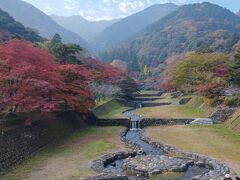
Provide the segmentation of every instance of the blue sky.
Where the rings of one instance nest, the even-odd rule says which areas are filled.
[[[64,16],[80,15],[89,20],[100,20],[107,19],[105,20],[120,18],[125,17],[131,14],[139,11],[145,8],[154,4],[160,4],[170,2],[175,3],[181,5],[181,4],[201,2],[205,0],[23,0],[30,3],[36,7],[48,14],[56,14]],[[237,12],[240,8],[240,0],[206,0],[213,3],[218,4],[231,10],[232,11]]]

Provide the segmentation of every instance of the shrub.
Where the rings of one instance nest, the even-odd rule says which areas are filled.
[[[231,107],[236,107],[240,106],[240,96],[234,96],[230,97],[226,97],[224,101],[224,104]]]

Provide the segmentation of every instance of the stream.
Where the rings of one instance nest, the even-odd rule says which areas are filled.
[[[152,155],[156,157],[159,156],[169,156],[160,149],[154,147],[140,139],[140,133],[141,131],[140,122],[142,118],[141,116],[134,115],[133,110],[131,111],[124,112],[124,115],[128,117],[131,121],[131,128],[126,134],[124,138],[128,141],[137,146],[142,148],[143,154],[142,154],[138,156],[143,156]],[[150,178],[147,177],[142,177],[141,178],[139,174],[134,174],[133,172],[129,173],[130,172],[125,172],[123,168],[124,160],[116,160],[115,162],[110,164],[105,167],[105,173],[127,175],[129,180],[148,179]],[[181,180],[179,179],[185,180],[189,180],[193,178],[198,175],[202,175],[210,171],[208,170],[210,169],[192,165],[190,165],[186,171],[187,172],[181,173],[176,173],[176,176],[173,177],[172,180]],[[161,176],[162,175],[159,175],[155,176],[156,179],[162,179]],[[151,177],[150,179],[154,179],[154,177]]]

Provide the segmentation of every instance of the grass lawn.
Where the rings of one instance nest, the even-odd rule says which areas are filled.
[[[168,106],[150,107],[139,109],[136,110],[135,113],[147,118],[201,118],[208,117],[208,113],[201,109],[192,107],[188,107],[184,105],[180,106],[174,106],[170,105]]]
[[[73,134],[62,141],[53,145],[51,145],[45,149],[24,162],[4,176],[3,180],[18,180],[25,179],[29,180],[42,179],[51,180],[66,179],[71,179],[75,177],[84,177],[93,176],[97,174],[90,168],[92,160],[93,160],[100,156],[108,153],[126,150],[124,143],[120,141],[119,133],[124,128],[120,127],[89,127]]]
[[[100,116],[98,116],[98,118],[103,119],[123,119],[127,117],[122,114],[122,112],[123,112],[131,108],[132,107],[120,107],[118,108],[113,110],[109,112],[107,112],[104,114]]]
[[[229,128],[234,129],[232,130],[239,132],[240,134],[240,108],[238,108],[234,114],[232,116],[226,123],[227,124]]]
[[[240,142],[240,134],[233,131],[226,126],[227,125],[221,124],[223,125],[205,126],[176,126],[158,127],[154,127],[148,128],[146,134],[154,140],[157,141],[159,140],[175,146],[177,148],[194,152],[208,155],[222,160],[235,170],[235,172],[240,173],[240,156],[239,152]]]
[[[148,107],[136,110],[135,113],[143,116],[147,118],[204,118],[209,116],[213,110],[211,107],[204,107],[207,105],[204,105],[200,97],[194,96],[193,96],[192,100],[188,103],[184,105],[174,105],[164,106],[152,107]],[[181,98],[177,99],[166,96],[164,99],[158,100],[158,102],[178,102]]]
[[[158,94],[159,92],[160,91],[150,90],[143,90],[138,93],[140,94],[144,94],[148,95],[151,94],[149,95],[154,94]]]
[[[122,112],[131,108],[132,107],[127,107],[122,104],[120,104],[117,100],[113,99],[111,100],[109,100],[96,107],[93,111],[96,116],[101,119],[101,118],[106,119],[117,119],[126,118],[122,113]]]
[[[97,101],[96,102],[96,107],[94,108],[96,108],[114,99],[110,97],[106,97],[108,98],[101,99]]]

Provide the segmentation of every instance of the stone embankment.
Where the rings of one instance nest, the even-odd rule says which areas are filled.
[[[193,179],[196,180],[207,180],[211,179],[218,180],[222,180],[222,179],[225,175],[226,174],[230,173],[230,169],[222,162],[213,158],[209,157],[208,156],[190,152],[180,150],[168,144],[161,142],[155,142],[153,141],[149,138],[145,136],[143,132],[141,134],[141,139],[146,142],[157,148],[161,149],[162,150],[168,154],[174,154],[177,156],[183,157],[185,158],[189,158],[196,161],[198,165],[207,166],[211,168],[211,170],[203,175],[198,176]]]
[[[41,123],[35,123],[31,126],[27,127],[20,127],[16,129],[11,130],[0,135],[0,173],[2,173],[7,169],[21,162],[35,152],[47,145],[51,140],[53,140],[48,137],[47,128],[45,124]]]

